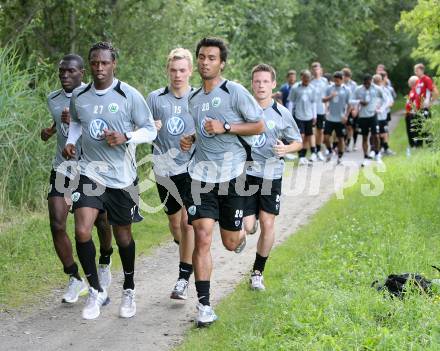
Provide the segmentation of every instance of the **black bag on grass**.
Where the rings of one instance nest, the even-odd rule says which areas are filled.
[[[404,273],[402,274],[393,274],[389,275],[383,284],[378,284],[379,282],[377,280],[373,282],[371,286],[375,288],[378,291],[386,291],[393,297],[403,298],[408,289],[412,287],[420,292],[426,294],[431,295],[432,291],[432,281],[419,274],[413,273]],[[439,271],[440,269],[435,266],[431,266]]]

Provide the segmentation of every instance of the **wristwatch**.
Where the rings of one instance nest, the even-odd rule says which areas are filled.
[[[225,122],[223,126],[225,130],[225,133],[229,133],[231,129],[231,127],[229,123]]]
[[[127,140],[126,143],[129,142],[129,141],[132,137],[131,132],[125,132],[124,135]]]

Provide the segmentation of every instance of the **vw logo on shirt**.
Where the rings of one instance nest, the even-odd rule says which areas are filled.
[[[262,147],[266,144],[267,138],[265,133],[263,133],[259,135],[254,139],[253,147],[258,148]]]
[[[171,135],[176,136],[182,134],[185,128],[185,124],[182,118],[178,117],[172,117],[167,121],[166,126],[168,131]]]
[[[96,119],[92,120],[89,126],[89,133],[92,138],[96,140],[102,140],[105,138],[104,133],[104,129],[108,129],[109,128],[107,122],[102,119],[97,118],[99,119]]]
[[[200,126],[201,132],[204,137],[211,138],[215,136],[215,134],[210,134],[207,132],[206,132],[205,128],[206,118],[203,118],[201,122],[200,121]]]

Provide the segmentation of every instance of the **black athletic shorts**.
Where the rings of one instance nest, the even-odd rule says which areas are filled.
[[[108,221],[110,225],[127,225],[137,221],[133,219],[138,209],[139,193],[136,179],[132,185],[123,189],[107,188],[99,184],[85,176],[81,175],[78,188],[72,194],[72,207],[73,211],[79,208],[88,207],[98,209],[100,213],[107,211]]]
[[[378,122],[379,128],[379,132],[380,134],[384,134],[389,132],[388,121],[386,120],[381,120],[379,121]]]
[[[294,118],[300,132],[300,134],[302,134],[306,136],[310,136],[313,135],[313,119],[311,120],[306,121],[295,118]]]
[[[236,178],[224,183],[209,183],[197,181],[188,177],[186,181],[185,200],[185,204],[188,215],[188,223],[192,225],[192,221],[203,218],[210,218],[218,221],[221,228],[231,231],[241,231],[243,216],[245,206],[246,196],[237,193],[237,189],[242,189],[243,192],[246,188],[246,184],[244,176],[240,176],[240,181]]]
[[[257,215],[258,217],[260,210],[271,214],[278,215],[280,210],[280,203],[282,179],[275,179],[273,180],[247,175],[247,179],[248,187],[252,190],[253,187],[258,186],[258,191],[250,196],[246,197],[246,204],[244,212],[244,216]]]
[[[186,185],[186,179],[190,177],[188,173],[184,173],[168,177],[164,177],[156,175],[156,183],[158,191],[159,196],[161,201],[164,206],[164,210],[167,215],[172,215],[176,213],[183,207],[185,195]]]
[[[357,128],[357,126],[358,118],[354,117],[352,114],[353,113],[350,113],[347,120],[347,126],[349,126],[353,127],[353,129]]]
[[[316,124],[316,128],[321,130],[324,129],[326,121],[325,116],[325,114],[318,114],[317,117]]]
[[[388,122],[391,121],[391,112],[388,112],[387,115],[387,120]]]
[[[367,135],[371,132],[372,135],[375,135],[379,133],[379,127],[376,115],[371,117],[368,117],[358,118],[358,121],[359,127],[363,136]]]
[[[47,199],[51,197],[65,197],[70,198],[72,191],[76,188],[77,184],[77,180],[73,180],[61,173],[57,172],[52,168],[50,175],[49,183],[50,183]],[[58,186],[56,186],[56,180],[58,176],[58,182]]]
[[[346,129],[345,125],[341,122],[335,122],[329,121],[327,120],[325,124],[324,133],[324,135],[332,135],[333,131],[335,131],[336,135],[338,138],[342,138],[345,137],[346,133]]]

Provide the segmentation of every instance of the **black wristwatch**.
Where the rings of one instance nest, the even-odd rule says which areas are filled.
[[[231,127],[229,123],[225,122],[223,126],[225,130],[225,133],[229,133],[231,131]]]
[[[131,132],[128,132],[124,133],[125,138],[127,139],[126,142],[128,142],[132,137]]]

